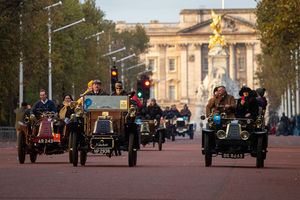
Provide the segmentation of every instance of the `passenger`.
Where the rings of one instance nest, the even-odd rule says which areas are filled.
[[[183,117],[184,116],[188,118],[188,122],[189,120],[190,122],[191,112],[188,108],[187,104],[185,104],[183,109],[180,111],[180,115]]]
[[[256,92],[258,97],[256,97],[257,102],[258,100],[258,104],[261,108],[262,106],[263,111],[264,109],[265,111],[268,104],[266,98],[264,96],[266,89],[264,88],[260,88],[256,89]]]
[[[94,80],[92,86],[92,90],[86,93],[85,95],[106,95],[108,94],[104,92],[101,88],[101,81],[99,80]]]
[[[170,111],[170,107],[168,106],[166,106],[165,110],[163,112],[163,114],[162,114],[164,118],[167,116]]]
[[[92,89],[93,80],[92,80],[88,83],[88,87],[86,91],[82,94],[80,94],[80,98],[77,100],[77,104],[80,106],[83,100],[83,96],[87,93],[91,91]]]
[[[45,90],[42,89],[40,92],[40,100],[39,100],[36,102],[34,104],[31,109],[30,113],[32,119],[35,115],[38,119],[39,118],[41,113],[47,111],[53,112],[57,113],[57,110],[55,104],[52,100],[47,99],[47,95]]]
[[[235,114],[234,113],[237,106],[233,96],[228,94],[227,93],[225,86],[220,86],[217,88],[217,92],[215,93],[215,97],[213,97],[213,100],[209,101],[209,103],[207,106],[207,110],[213,112],[213,114],[220,114],[224,112],[226,113],[228,119],[229,118],[235,118]]]
[[[174,103],[171,107],[171,112],[172,112],[174,116],[178,117],[182,117],[181,116],[175,104]]]
[[[160,107],[161,106],[158,106],[155,99],[153,97],[150,102],[150,104],[147,108],[147,113],[146,118],[149,119],[153,120],[155,119],[160,120],[160,119],[162,115],[162,111]]]
[[[71,118],[71,114],[75,113],[74,112],[75,107],[71,105],[71,101],[73,101],[73,99],[71,95],[69,94],[65,94],[63,98],[63,100],[62,104],[58,105],[57,110],[59,114],[59,118],[62,119],[69,119]]]
[[[123,86],[121,81],[119,81],[115,83],[115,91],[110,95],[113,96],[118,96],[118,95],[122,96],[126,96],[128,94],[124,91]]]
[[[237,107],[237,111],[236,113],[238,118],[247,118],[255,120],[258,114],[258,104],[256,100],[255,95],[252,90],[248,87],[244,87],[246,86],[242,87],[239,93],[239,95],[242,97],[238,100]]]
[[[206,114],[207,118],[212,112],[213,114],[213,110],[217,108],[214,106],[216,106],[215,102],[217,97],[218,97],[218,87],[215,87],[213,91],[213,96],[212,98],[208,100],[208,104],[206,106]]]

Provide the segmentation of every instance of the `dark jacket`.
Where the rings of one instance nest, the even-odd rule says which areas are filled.
[[[153,119],[157,119],[159,116],[159,119],[162,115],[162,111],[160,107],[160,105],[159,107],[156,103],[154,106],[149,105],[147,109],[147,118]]]
[[[258,105],[260,108],[261,106],[263,110],[266,110],[267,105],[267,101],[265,97],[257,97],[256,99],[258,103]]]
[[[106,91],[105,93],[101,88],[97,94],[92,90],[86,93],[85,95],[107,95]]]
[[[56,113],[57,113],[57,110],[55,105],[53,101],[47,99],[45,104],[40,100],[39,100],[36,102],[34,104],[31,109],[30,114],[33,114],[37,116],[38,115],[42,113],[43,112],[48,111],[52,111]]]
[[[174,116],[178,117],[182,117],[181,116],[178,110],[176,109],[177,110],[172,110],[171,108],[171,112],[172,112]]]
[[[246,118],[245,115],[248,113],[252,114],[248,117],[247,118],[251,118],[251,119],[255,120],[258,114],[258,105],[257,101],[255,97],[248,95],[250,96],[245,97],[245,103],[243,106],[241,103],[242,98],[238,99],[237,108],[236,116],[239,118]]]
[[[112,93],[111,96],[127,96],[127,92],[126,92],[123,90],[119,95],[115,92]]]

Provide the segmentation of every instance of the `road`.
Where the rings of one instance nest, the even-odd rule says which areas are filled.
[[[237,199],[265,199],[279,200],[284,199],[300,199],[300,137],[294,136],[270,136],[268,153],[264,169],[255,169],[255,159],[249,156],[242,160],[226,159],[214,156],[212,167],[205,167],[203,157],[201,153],[201,140],[199,136],[193,140],[177,137],[175,142],[168,141],[164,144],[161,152],[149,145],[138,152],[138,160],[137,167],[129,168],[127,164],[127,155],[124,151],[123,156],[110,158],[103,156],[88,155],[86,166],[73,167],[68,161],[68,154],[45,156],[39,156],[36,164],[31,164],[27,155],[25,164],[19,164],[17,159],[16,144],[0,144],[0,199],[121,199],[140,199],[144,200],[153,199],[206,199],[219,200],[228,199],[232,200]]]

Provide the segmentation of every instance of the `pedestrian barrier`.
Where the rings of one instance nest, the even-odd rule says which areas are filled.
[[[15,127],[0,127],[0,141],[16,141],[17,139]]]

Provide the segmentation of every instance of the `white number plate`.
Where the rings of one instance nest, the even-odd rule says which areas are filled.
[[[228,158],[239,159],[243,159],[244,158],[244,154],[242,153],[236,153],[238,154],[232,153],[223,153],[222,156],[222,158]]]
[[[105,154],[110,153],[110,149],[94,149],[93,153]]]
[[[39,138],[38,143],[53,143],[53,139],[40,139]]]

